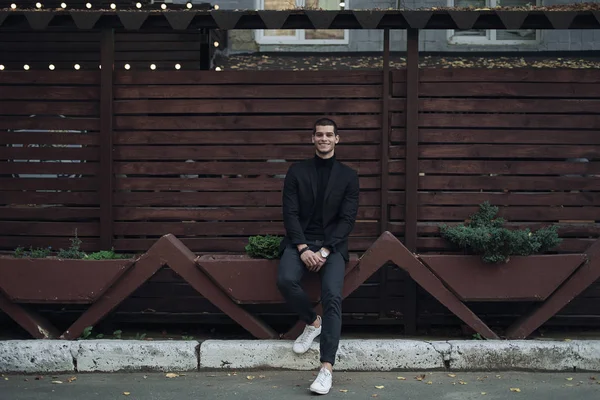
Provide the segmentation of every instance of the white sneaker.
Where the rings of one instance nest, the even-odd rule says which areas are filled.
[[[296,340],[293,346],[293,351],[298,354],[306,353],[309,349],[313,341],[316,337],[320,335],[322,327],[322,320],[320,325],[317,329],[311,325],[306,325],[306,326],[303,332]]]
[[[310,391],[318,394],[322,394],[322,395],[326,394],[330,391],[332,384],[332,373],[326,368],[322,367],[317,377],[310,387]]]

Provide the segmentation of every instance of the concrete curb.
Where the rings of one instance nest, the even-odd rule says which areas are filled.
[[[0,372],[5,373],[111,372],[122,371],[176,371],[254,369],[314,370],[319,364],[319,347],[316,341],[307,353],[299,355],[292,353],[292,341],[272,340],[239,340],[173,341],[100,340],[70,341],[29,340],[0,341]],[[515,370],[552,372],[565,371],[600,371],[600,341],[589,340],[557,341],[444,341],[400,340],[341,340],[335,370],[358,371],[431,370],[466,371],[496,371]]]

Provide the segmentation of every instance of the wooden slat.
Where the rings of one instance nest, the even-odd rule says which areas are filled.
[[[545,129],[555,128],[556,129],[571,129],[575,128],[588,129],[600,129],[600,115],[579,115],[575,117],[571,115],[537,114],[532,115],[518,114],[493,114],[489,115],[473,114],[451,114],[421,113],[419,116],[419,126],[426,127],[443,127],[492,128],[522,128]]]
[[[521,158],[554,158],[558,159],[575,158],[596,158],[600,157],[600,146],[591,146],[561,145],[547,146],[525,145],[505,145],[501,146],[495,145],[469,144],[465,145],[461,144],[454,144],[450,145],[421,145],[419,148],[419,156],[423,158]]]
[[[35,144],[39,145],[44,144],[56,144],[79,145],[98,145],[98,134],[93,132],[77,133],[51,132],[2,132],[0,135],[0,144]]]
[[[160,98],[170,99],[179,98],[227,98],[231,99],[250,98],[327,98],[381,98],[381,87],[377,85],[372,86],[364,85],[326,85],[322,84],[313,86],[306,85],[262,85],[250,86],[232,85],[212,86],[208,85],[154,86],[115,86],[115,99]]]
[[[562,192],[546,193],[504,193],[478,192],[458,192],[454,193],[434,192],[419,192],[419,205],[477,205],[487,201],[494,205],[516,205],[537,206],[541,205],[556,206],[595,206],[600,204],[600,193],[592,192],[566,193]]]
[[[282,220],[282,211],[281,207],[246,207],[242,208],[222,207],[207,208],[193,207],[170,208],[148,207],[115,207],[114,212],[115,220],[120,221],[151,220],[204,220],[213,221],[215,220],[224,221],[228,220],[233,221],[269,221]],[[380,217],[379,208],[363,206],[358,209],[357,220],[374,220]],[[0,207],[0,219],[3,214]]]
[[[600,223],[590,223],[553,222],[558,228],[558,233],[560,237],[596,237],[600,236]],[[540,229],[549,225],[547,221],[529,221],[509,222],[504,225],[510,229],[523,229],[528,228],[533,231]],[[423,235],[439,234],[439,228],[440,222],[424,222],[419,222],[418,232]],[[517,216],[521,211],[515,207],[507,207],[501,209],[500,213],[504,215],[512,215],[512,213]],[[534,213],[543,214],[543,209],[550,210],[550,207],[527,207]],[[464,223],[464,220],[456,220],[448,219],[445,223],[450,226],[455,226]],[[450,206],[449,214],[453,213]],[[425,207],[432,210],[435,207]],[[558,208],[553,208],[558,212]]]
[[[117,71],[115,78],[116,84],[135,84],[140,85],[161,83],[162,84],[195,85],[242,84],[266,84],[270,85],[279,84],[301,84],[305,85],[316,84],[380,84],[382,80],[381,73],[374,71],[223,71],[219,72],[213,71],[170,71],[166,72],[160,71],[149,72],[141,71]]]
[[[18,247],[22,247],[29,248],[30,246],[35,248],[40,247],[44,248],[49,247],[53,249],[68,249],[71,245],[72,234],[67,235],[69,236],[61,237],[53,235],[49,236],[35,236],[31,235],[25,236],[0,236],[0,249],[13,250]],[[99,250],[99,238],[84,237],[82,239],[81,250],[86,251],[95,251]]]
[[[94,162],[75,163],[71,162],[0,162],[0,171],[7,174],[62,174],[85,175],[97,175],[99,168],[99,164]]]
[[[578,252],[576,253],[584,252],[596,239],[574,239],[565,238],[554,250],[560,252]],[[421,237],[417,239],[417,246],[419,251],[436,250],[450,249],[452,248],[447,241],[441,238],[425,238]]]
[[[57,178],[53,179],[43,178],[31,178],[0,178],[0,186],[3,190],[10,191],[33,190],[59,190],[84,191],[97,190],[98,186],[98,180],[95,178]]]
[[[99,202],[99,198],[98,193],[94,192],[14,192],[0,191],[0,204],[59,204],[72,205],[76,204],[81,205],[97,205]]]
[[[537,176],[455,176],[442,175],[438,176],[424,176],[419,178],[419,190],[500,190],[523,191],[540,191],[579,190],[583,191],[596,190],[600,190],[600,175],[597,177],[561,177],[553,176],[549,177]]]
[[[32,72],[28,71],[3,71],[0,75],[0,84],[21,84],[30,85],[34,84],[55,85],[59,84],[74,85],[98,85],[100,81],[100,77],[97,71],[73,70],[52,71],[46,70]],[[22,37],[27,34],[20,32],[19,35],[11,35],[11,41],[18,37]],[[44,32],[44,36],[50,33]],[[48,89],[46,86],[41,89]],[[1,92],[7,89],[3,88]],[[19,86],[19,89],[24,88]]]
[[[258,188],[262,190],[282,190],[283,186],[283,178],[217,178],[125,178],[115,180],[115,190],[166,190],[171,191],[176,190],[219,191],[252,191]],[[360,177],[360,189],[378,189],[380,185],[380,179],[377,177]]]
[[[530,175],[563,175],[570,174],[575,175],[600,174],[600,162],[591,162],[583,163],[579,162],[557,161],[516,161],[512,160],[508,161],[466,160],[421,160],[419,163],[419,171],[426,174],[494,174],[515,175],[519,174]],[[555,176],[550,179],[559,179]]]
[[[199,34],[192,39],[196,40],[178,41],[153,41],[149,40],[143,41],[129,41],[125,38],[115,43],[115,52],[122,52],[126,53],[134,51],[139,52],[152,52],[154,53],[163,52],[167,54],[172,52],[189,51],[198,53],[200,39]],[[200,55],[196,53],[196,58],[200,58]]]
[[[242,236],[272,234],[279,235],[286,234],[282,222],[266,222],[258,221],[242,222],[238,221],[234,222],[162,222],[115,222],[113,228],[115,235],[125,235],[129,236],[140,235],[156,236],[170,233],[176,236],[208,236],[237,235]],[[353,236],[376,236],[378,233],[378,225],[377,221],[365,222],[357,221],[353,230],[350,235]],[[11,222],[0,222],[0,228]]]
[[[86,86],[72,86],[72,81],[70,86],[3,86],[0,92],[0,100],[67,100],[71,101],[76,100],[99,100],[99,88]]]
[[[546,207],[542,206],[524,207],[512,206],[510,207],[501,207],[498,215],[511,222],[520,221],[547,221],[570,220],[590,221],[600,220],[600,207]],[[446,207],[428,206],[419,207],[419,219],[425,221],[431,220],[434,221],[463,221],[469,218],[473,214],[478,211],[478,207],[470,206],[465,207],[457,206]],[[600,233],[598,229],[600,226],[595,229]]]
[[[182,174],[243,174],[247,175],[260,174],[285,174],[291,163],[284,163],[274,162],[270,163],[228,162],[201,162],[197,163],[179,162],[125,162],[117,161],[115,164],[115,174],[138,174],[159,175]],[[378,174],[380,170],[380,163],[374,162],[347,162],[345,164],[357,170],[360,175],[374,174]]]
[[[545,98],[549,97],[560,98],[596,98],[600,97],[600,83],[583,83],[579,82],[575,83],[519,83],[467,82],[431,82],[433,83],[420,82],[420,88],[422,97],[466,97],[470,96],[489,97],[538,97]],[[403,96],[402,84],[394,84],[394,95]]]
[[[5,206],[0,208],[0,220],[33,220],[42,221],[46,220],[50,221],[88,219],[97,219],[99,216],[99,209],[96,207],[13,207]]]
[[[230,99],[226,100],[211,99],[207,100],[185,99],[187,100],[167,99],[148,100],[143,99],[139,100],[122,100],[115,102],[115,114],[119,115],[128,114],[139,114],[154,113],[167,114],[171,113],[182,114],[234,113],[318,113],[381,113],[381,102],[377,100],[339,100],[335,99],[317,100],[305,100],[301,99],[285,100],[269,100],[265,99],[237,100]]]
[[[302,159],[310,157],[310,152],[314,152],[313,145],[296,146],[292,145],[280,145],[276,146],[264,145],[256,146],[159,146],[117,146],[114,152],[114,160],[237,160],[293,159]],[[360,145],[352,146],[341,146],[335,155],[339,159],[351,159],[372,160],[380,158],[380,150],[378,145]]]
[[[70,118],[48,117],[16,117],[0,116],[0,129],[5,129],[18,130],[22,129],[33,130],[99,130],[99,119],[95,118]]]
[[[74,237],[76,231],[78,236],[95,236],[99,235],[99,224],[95,222],[91,223],[77,222],[47,222],[15,221],[0,221],[0,231],[4,235],[15,235],[42,236],[47,235],[68,236],[70,235]]]
[[[98,148],[92,147],[70,148],[64,147],[0,147],[0,159],[5,160],[85,160],[94,161],[99,159]]]
[[[260,131],[137,131],[120,131],[115,133],[115,144],[176,144],[183,145],[196,144],[200,145],[215,144],[227,144],[231,145],[238,144],[248,145],[255,144],[310,144],[312,129],[304,130],[279,130],[275,132],[266,130]],[[339,152],[347,144],[361,143],[375,144],[380,142],[380,130],[345,130],[339,129],[340,141]],[[0,144],[4,136],[0,135]]]
[[[471,99],[459,98],[455,99],[439,98],[419,99],[419,110],[422,112],[488,112],[493,113],[497,112],[506,113],[557,113],[561,114],[572,113],[578,114],[587,113],[598,113],[600,108],[600,99],[489,99]]]
[[[426,143],[483,143],[516,144],[534,143],[541,144],[600,144],[600,132],[596,130],[538,130],[498,129],[454,129],[450,128],[442,129],[420,128],[420,141]],[[402,141],[404,137],[404,132],[400,129],[392,131],[392,141]]]
[[[497,68],[486,69],[476,68],[453,68],[449,69],[431,68],[425,68],[420,70],[419,78],[421,82],[525,82],[543,82],[554,83],[558,82],[591,83],[600,83],[600,74],[597,70],[591,69],[539,68],[519,68],[515,69]],[[394,79],[402,77],[402,71],[395,72]]]
[[[6,115],[37,115],[42,114],[72,116],[97,116],[99,113],[99,107],[97,102],[48,102],[26,101],[0,101],[0,113]]]
[[[149,193],[145,192],[123,193],[119,192],[114,194],[114,204],[117,206],[149,206],[153,205],[160,206],[185,206],[193,204],[195,206],[281,206],[281,194],[279,191],[275,192],[264,192],[254,191],[252,192],[219,192],[189,193],[183,192],[177,193],[169,192]],[[379,205],[379,191],[361,192],[359,199],[360,205],[369,206],[374,206]],[[0,201],[7,196],[6,192],[0,192]]]

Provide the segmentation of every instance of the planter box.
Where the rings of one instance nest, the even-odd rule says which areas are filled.
[[[37,259],[25,259],[9,257],[1,257],[0,262],[0,289],[12,303],[70,303],[89,304],[97,300],[132,264],[132,260],[123,259],[115,260],[72,260],[51,258]]]
[[[480,256],[444,255],[422,255],[418,258],[452,291],[463,301],[545,301],[561,284],[567,280],[586,259],[586,254],[560,254],[558,255],[537,255],[518,257],[512,257],[508,263],[500,264],[487,264],[482,262]]]

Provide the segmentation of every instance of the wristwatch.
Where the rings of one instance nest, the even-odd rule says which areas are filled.
[[[321,256],[325,258],[327,258],[330,253],[330,252],[325,249],[321,249],[320,252]]]

